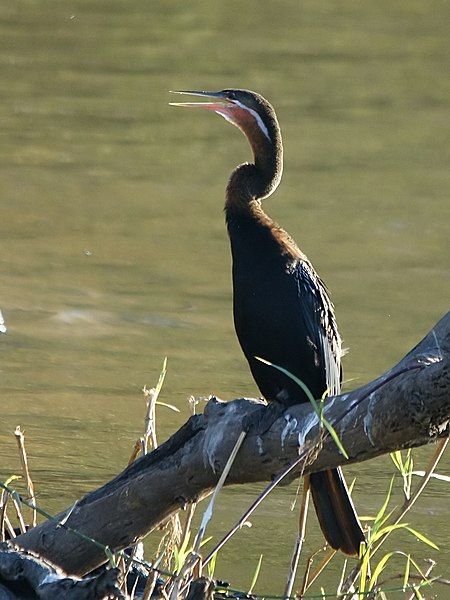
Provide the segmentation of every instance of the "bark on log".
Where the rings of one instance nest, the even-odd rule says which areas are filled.
[[[37,599],[50,600],[59,600],[63,598],[67,600],[102,600],[106,598],[125,599],[117,584],[118,569],[107,570],[95,577],[90,577],[83,579],[71,578],[50,564],[46,564],[37,557],[7,549],[0,552],[0,600],[33,600]]]
[[[240,399],[225,403],[212,397],[203,414],[193,417],[165,443],[153,452],[139,459],[114,479],[86,496],[75,505],[57,515],[61,520],[71,511],[67,525],[116,550],[129,546],[187,503],[204,497],[213,489],[242,428],[243,420],[261,404],[254,400]],[[324,416],[333,424],[349,456],[347,462],[329,436],[323,439],[322,450],[296,467],[290,475],[291,480],[302,472],[307,473],[365,460],[399,449],[424,445],[449,435],[450,403],[450,313],[446,314],[422,341],[401,360],[399,364],[371,383],[351,392],[328,399]],[[298,459],[300,453],[311,448],[318,435],[318,419],[309,403],[292,407],[279,417],[264,435],[248,434],[228,476],[226,484],[240,484],[259,481],[268,481]],[[15,539],[16,546],[35,551],[70,573],[82,575],[106,560],[102,550],[52,522],[47,521]]]

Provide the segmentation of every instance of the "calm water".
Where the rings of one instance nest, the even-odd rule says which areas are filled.
[[[371,379],[402,357],[449,308],[449,56],[450,4],[444,1],[318,2],[208,2],[3,0],[0,5],[0,160],[1,178],[0,255],[2,279],[0,302],[9,332],[0,338],[1,413],[0,418],[0,477],[19,471],[12,430],[18,423],[26,430],[32,471],[41,504],[51,511],[59,510],[121,469],[141,428],[144,409],[140,388],[155,383],[164,355],[169,357],[169,369],[162,399],[180,407],[179,416],[161,408],[158,423],[162,440],[189,416],[187,397],[214,393],[224,398],[257,394],[235,339],[231,320],[230,259],[222,212],[224,188],[230,169],[250,156],[241,134],[214,115],[170,109],[168,89],[246,87],[260,91],[276,105],[284,135],[286,160],[283,184],[266,209],[295,236],[331,289],[348,354],[344,367],[353,387]],[[281,592],[293,541],[296,515],[288,510],[296,491],[293,486],[277,491],[255,516],[253,529],[243,531],[218,561],[217,575],[239,586],[247,586],[260,553],[265,555],[259,590]],[[433,481],[414,511],[413,523],[442,547],[441,553],[424,552],[418,543],[406,546],[418,555],[433,555],[442,574],[450,567],[448,488]],[[388,458],[349,469],[357,478],[355,497],[361,514],[373,514],[381,502],[392,471]],[[255,497],[257,487],[226,490],[211,530],[218,537]],[[321,543],[313,517],[307,553]],[[420,469],[430,454],[429,449],[416,452]],[[440,469],[448,473],[448,457]]]

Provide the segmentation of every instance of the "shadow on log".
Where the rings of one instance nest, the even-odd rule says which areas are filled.
[[[376,380],[356,390],[327,399],[325,416],[334,426],[349,456],[348,461],[343,457],[330,437],[324,437],[318,448],[319,419],[309,404],[291,406],[264,435],[248,434],[239,452],[226,481],[226,485],[268,481],[298,460],[300,452],[306,457],[289,475],[289,479],[308,473],[351,463],[361,462],[395,450],[428,444],[449,435],[450,401],[449,363],[450,347],[450,313],[446,314],[425,338],[394,367]],[[211,397],[202,415],[194,416],[166,442],[153,452],[139,459],[111,481],[91,493],[57,516],[61,521],[69,514],[67,525],[100,542],[115,551],[131,545],[189,502],[196,501],[209,494],[216,484],[221,472],[242,429],[243,420],[253,411],[261,408],[261,402],[242,398],[228,403]],[[43,556],[69,573],[82,576],[106,560],[102,549],[51,521],[46,521],[15,539],[16,546]]]

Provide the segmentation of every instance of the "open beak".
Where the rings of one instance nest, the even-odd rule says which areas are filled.
[[[225,94],[222,92],[194,91],[170,91],[173,93],[184,95],[198,96],[214,101],[206,102],[174,102],[168,103],[172,106],[176,106],[192,108],[197,108],[197,107],[215,111],[221,114],[227,113],[227,107],[233,106],[233,102],[226,98]]]

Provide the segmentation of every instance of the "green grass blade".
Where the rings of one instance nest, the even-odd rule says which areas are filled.
[[[318,415],[320,412],[319,407],[316,400],[309,389],[306,384],[294,375],[284,368],[258,356],[254,357],[261,362],[278,370],[284,374],[300,386],[307,396],[310,402]]]
[[[278,370],[295,382],[305,393],[320,421],[321,426],[324,426],[328,431],[339,450],[346,459],[349,458],[348,454],[342,444],[336,432],[330,423],[326,420],[320,407],[316,400],[305,383],[287,370],[280,366],[260,357],[256,356],[255,358],[261,362]]]
[[[203,546],[213,539],[213,536],[209,536],[202,540],[202,541],[200,545],[201,548]]]
[[[386,565],[389,560],[395,553],[394,552],[390,552],[386,554],[383,557],[378,563],[370,579],[368,590],[372,590],[377,581],[379,576],[384,569]]]
[[[408,585],[410,570],[411,560],[411,556],[412,555],[408,554],[406,563],[404,576],[403,581],[403,588],[405,591]]]
[[[427,537],[416,530],[406,525],[405,528],[416,537],[421,541],[432,548],[439,551],[439,547],[433,542],[427,538]]]
[[[323,423],[326,428],[330,434],[332,438],[342,455],[348,460],[349,456],[342,444],[335,430],[329,422],[324,418],[322,419]]]
[[[375,542],[376,541],[380,538],[391,533],[393,531],[401,529],[406,529],[407,527],[408,526],[402,523],[398,523],[400,524],[395,524],[384,527],[383,527],[372,535],[371,542]]]
[[[178,408],[173,405],[164,402],[158,401],[156,401],[155,404],[161,406],[165,407],[175,412],[181,413],[179,412],[181,412]]]
[[[361,562],[360,575],[360,579],[359,592],[363,595],[366,591],[367,581],[367,577],[370,560],[371,555],[370,548],[367,548],[362,557]]]
[[[8,486],[14,481],[21,479],[22,477],[18,475],[12,475],[8,478],[7,478],[4,484],[6,486]]]
[[[165,378],[167,370],[167,357],[164,358],[164,359],[162,368],[160,373],[158,382],[156,386],[155,391],[156,397],[158,397],[163,385]]]
[[[261,554],[257,565],[255,571],[251,584],[250,588],[248,591],[248,595],[251,595],[255,586],[260,573],[263,558],[263,554]]]
[[[208,577],[213,580],[215,570],[218,553],[215,553],[208,564],[207,565],[207,569]]]
[[[410,561],[411,563],[418,572],[422,578],[424,582],[420,585],[431,585],[433,580],[428,578],[427,576],[420,567],[415,560],[411,557],[410,556]]]
[[[390,457],[396,468],[401,472],[403,471],[403,465],[401,453],[400,451],[396,451],[389,454]]]
[[[392,494],[392,490],[395,477],[396,476],[392,476],[387,494],[384,502],[380,509],[375,518],[373,529],[375,534],[380,527],[388,505]]]
[[[412,470],[413,466],[413,462],[412,449],[410,449],[407,451],[406,458],[404,464],[405,469],[409,474]]]

